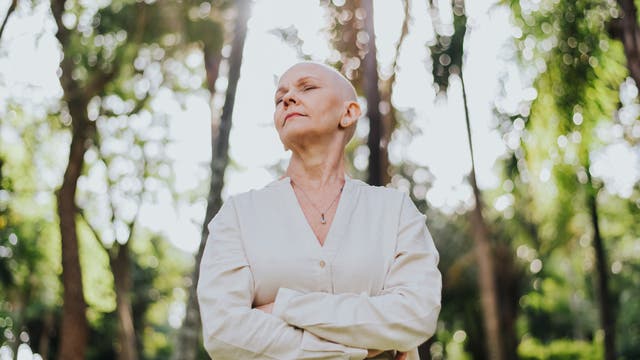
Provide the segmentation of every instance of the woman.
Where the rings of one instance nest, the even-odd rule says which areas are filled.
[[[422,215],[405,193],[390,188],[370,186],[345,174],[344,149],[353,135],[361,111],[352,85],[334,69],[318,63],[306,62],[294,65],[281,76],[275,98],[274,124],[284,147],[292,151],[291,160],[284,176],[261,189],[230,196],[208,226],[210,233],[201,264],[198,292],[205,347],[213,359],[418,359],[417,346],[434,334],[440,307],[441,277],[437,267],[439,257]]]

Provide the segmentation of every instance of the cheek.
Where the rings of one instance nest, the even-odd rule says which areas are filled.
[[[327,95],[323,95],[317,98],[307,100],[307,103],[310,110],[317,118],[321,118],[324,120],[331,121],[335,118],[340,115],[340,103],[333,96]]]
[[[323,105],[323,118],[328,122],[332,123],[336,121],[340,121],[341,115],[342,115],[342,111],[340,102],[336,101],[325,101]]]
[[[281,121],[280,119],[282,115],[282,111],[280,109],[276,108],[274,111],[273,116],[273,122],[277,129],[278,128],[281,126]]]

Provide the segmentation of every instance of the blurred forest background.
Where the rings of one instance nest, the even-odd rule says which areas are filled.
[[[240,156],[232,150],[242,141],[251,143],[246,156],[260,155],[265,140],[278,147],[270,111],[260,115],[269,138],[242,125],[251,117],[244,109],[271,102],[275,82],[241,105],[235,93],[258,83],[242,69],[251,61],[265,64],[259,71],[271,80],[296,60],[311,59],[330,63],[352,80],[367,111],[348,150],[350,174],[371,184],[391,186],[409,192],[423,213],[441,254],[443,306],[436,335],[420,347],[421,359],[640,359],[640,109],[636,84],[640,81],[640,29],[637,10],[640,0],[489,0],[484,11],[471,13],[471,0],[286,1],[170,0],[1,0],[0,11],[0,359],[205,359],[194,287],[208,223],[228,193],[248,190],[247,185],[234,186],[228,171],[242,169]],[[498,54],[486,47],[488,63],[473,63],[468,44],[483,21],[491,23],[495,14],[506,14],[508,26],[498,35],[507,38]],[[244,42],[265,7],[290,19],[293,25],[267,29],[265,34],[291,50],[288,58],[264,44]],[[452,191],[462,200],[450,202],[431,191],[440,180],[429,159],[437,158],[453,167],[465,157],[463,183]],[[448,125],[458,116],[458,151],[420,152],[410,141]],[[191,168],[171,154],[176,134],[187,129],[208,139],[206,152],[182,151],[184,157],[201,159]],[[153,210],[168,202],[176,210],[197,209],[193,232],[159,230],[178,218],[154,216]],[[408,91],[421,101],[400,106],[399,86],[402,56],[413,58],[425,71],[404,74],[424,87]],[[315,12],[322,22],[323,53],[315,53],[295,24],[304,25]],[[495,85],[476,82],[465,70],[489,68],[499,66]],[[470,104],[480,96],[490,97],[489,122],[481,122]],[[413,109],[424,103],[452,104],[449,109],[427,116]],[[276,157],[265,169],[273,180],[283,172],[286,161]],[[479,158],[497,144],[501,150],[489,164]],[[400,9],[400,22],[388,19],[383,6]],[[481,173],[492,173],[495,180],[488,186],[477,179]],[[405,43],[421,33],[426,37],[419,45]],[[50,89],[43,89],[38,77],[53,79]],[[24,46],[46,49],[27,57]],[[393,33],[391,46],[377,42]],[[307,13],[291,13],[294,7],[309,7]],[[494,137],[478,136],[484,126]],[[16,76],[19,63],[29,69]],[[194,186],[181,185],[186,177]]]

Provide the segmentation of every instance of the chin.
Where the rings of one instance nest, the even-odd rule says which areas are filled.
[[[287,128],[286,125],[280,132],[280,138],[283,144],[299,143],[304,139],[310,139],[317,138],[318,135],[321,135],[319,130],[312,127],[306,126],[299,126]]]
[[[286,137],[293,136],[303,136],[308,133],[313,132],[313,128],[307,125],[309,124],[296,123],[293,121],[288,121],[280,130],[282,135]]]

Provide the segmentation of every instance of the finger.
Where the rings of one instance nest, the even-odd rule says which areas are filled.
[[[395,358],[395,360],[405,360],[407,359],[408,353],[406,352],[398,352]]]

